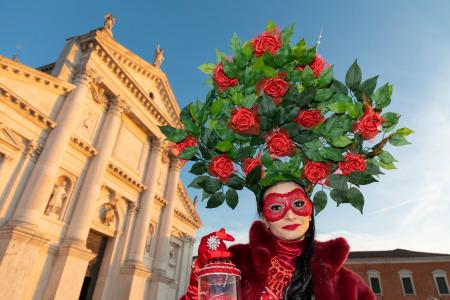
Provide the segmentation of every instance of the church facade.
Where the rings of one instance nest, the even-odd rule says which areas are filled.
[[[182,126],[178,118],[180,110],[167,78],[160,68],[164,52],[157,46],[153,63],[149,63],[130,51],[113,39],[114,16],[108,14],[102,27],[85,34],[68,39],[58,60],[54,63],[35,69],[0,55],[0,299],[18,300],[33,299],[175,299],[185,292],[189,278],[195,232],[203,224],[179,177],[182,163],[170,154],[167,143],[156,125]]]

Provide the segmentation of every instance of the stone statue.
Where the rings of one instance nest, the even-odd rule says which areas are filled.
[[[104,203],[104,212],[101,219],[102,223],[108,226],[115,221],[115,205],[110,203],[106,203],[105,205]]]
[[[194,207],[197,207],[198,201],[198,197],[197,194],[194,198],[193,203]]]
[[[62,180],[60,184],[56,184],[55,186],[47,207],[46,214],[54,217],[59,218],[64,202],[67,198],[68,194],[67,193],[67,182],[66,180]]]
[[[153,65],[157,67],[157,68],[161,68],[160,67],[164,59],[164,57],[163,50],[161,49],[159,44],[158,44],[156,49],[155,50],[154,57],[154,61]]]
[[[104,23],[103,27],[112,37],[112,29],[115,24],[115,20],[114,16],[110,13],[109,13],[104,16]]]

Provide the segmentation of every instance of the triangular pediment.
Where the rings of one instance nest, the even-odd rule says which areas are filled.
[[[201,220],[197,212],[196,208],[192,202],[184,186],[180,181],[178,184],[178,193],[176,209],[181,212],[191,220],[189,221],[193,221],[192,223],[199,227],[202,225]]]
[[[10,150],[17,151],[22,150],[23,146],[15,136],[15,135],[12,130],[5,126],[5,124],[0,123],[0,143],[4,146],[8,147]]]
[[[167,119],[174,125],[180,125],[179,118],[180,109],[166,77],[162,71],[130,51],[109,37],[99,32],[96,36],[96,41],[102,49],[117,65],[126,76],[128,80],[132,82],[152,104],[156,106],[164,116]],[[119,72],[113,71],[117,74]]]

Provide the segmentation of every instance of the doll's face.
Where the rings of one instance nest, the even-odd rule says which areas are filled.
[[[309,223],[311,219],[312,205],[301,186],[294,182],[280,182],[270,187],[264,194],[263,219],[264,223],[268,226],[271,232],[278,238],[284,240],[302,240],[309,227]]]

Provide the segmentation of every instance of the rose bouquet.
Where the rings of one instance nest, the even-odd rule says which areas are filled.
[[[347,71],[344,83],[334,78],[333,69],[316,51],[316,46],[308,48],[303,39],[292,46],[293,25],[280,31],[271,21],[264,32],[253,39],[243,43],[235,33],[231,40],[232,57],[217,51],[217,64],[202,64],[199,69],[210,76],[209,81],[212,88],[204,102],[197,100],[182,109],[180,118],[184,128],[160,126],[161,130],[172,144],[172,152],[180,159],[195,161],[190,172],[197,176],[189,186],[203,190],[203,198],[209,208],[220,206],[225,202],[234,209],[238,203],[237,189],[249,188],[258,198],[262,188],[278,181],[293,180],[302,185],[313,201],[316,214],[323,210],[327,203],[328,195],[338,204],[349,203],[363,213],[364,197],[358,187],[375,182],[383,170],[395,169],[395,158],[384,148],[387,143],[396,146],[409,144],[405,137],[413,132],[407,128],[394,129],[399,121],[400,114],[384,111],[391,101],[393,86],[387,83],[377,88],[378,76],[363,80],[361,70],[356,60]]]

